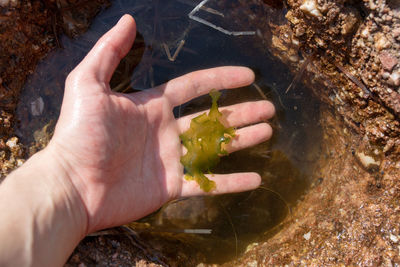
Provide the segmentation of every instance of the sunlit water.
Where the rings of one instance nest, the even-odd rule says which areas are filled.
[[[274,136],[272,140],[249,149],[234,153],[223,159],[215,172],[222,173],[253,171],[260,173],[263,178],[263,187],[251,192],[214,197],[200,197],[173,202],[143,221],[151,224],[158,233],[163,231],[181,236],[186,235],[187,241],[206,254],[208,262],[225,262],[242,252],[249,243],[256,242],[288,216],[288,206],[294,205],[310,183],[312,164],[319,155],[320,133],[318,122],[319,107],[305,88],[299,84],[286,94],[285,90],[293,79],[284,65],[271,55],[263,39],[256,35],[232,36],[190,19],[188,15],[201,1],[182,0],[166,1],[141,0],[137,1],[113,1],[112,6],[98,15],[87,33],[74,40],[62,35],[61,40],[64,48],[54,52],[43,61],[28,81],[23,92],[18,110],[20,122],[17,132],[22,142],[28,145],[34,143],[38,133],[45,125],[56,121],[60,110],[65,77],[90,49],[99,37],[114,25],[123,14],[128,13],[135,17],[142,40],[137,43],[137,50],[130,54],[141,59],[140,64],[136,66],[138,59],[124,59],[112,81],[112,87],[122,91],[131,89],[143,90],[193,70],[224,65],[241,65],[251,67],[257,74],[256,83],[262,92],[258,91],[255,86],[223,91],[219,104],[226,105],[251,100],[260,100],[264,95],[276,105],[277,115],[271,122],[274,129]],[[248,25],[245,18],[255,12],[245,5],[238,14],[231,8],[221,9],[221,3],[232,6],[237,2],[232,0],[223,2],[210,1],[206,5],[214,10],[200,10],[196,15],[230,31],[265,31],[262,17],[259,25]],[[203,96],[173,110],[177,117],[210,107],[210,97]],[[174,60],[168,58],[166,49],[170,50],[171,58],[184,40],[184,44]],[[186,231],[197,231],[202,228],[203,234],[181,234]],[[43,101],[43,109],[39,102]]]

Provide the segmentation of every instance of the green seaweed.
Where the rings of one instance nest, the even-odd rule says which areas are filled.
[[[186,171],[185,180],[195,180],[203,191],[208,192],[216,188],[215,182],[208,179],[204,174],[206,172],[210,173],[210,169],[218,164],[221,156],[228,154],[224,147],[236,135],[233,127],[228,128],[223,125],[220,120],[222,116],[218,109],[217,101],[221,94],[219,91],[213,90],[209,93],[212,99],[212,106],[208,114],[204,113],[192,119],[189,129],[179,136],[182,143],[187,148],[187,153],[181,157],[180,161],[183,165]]]

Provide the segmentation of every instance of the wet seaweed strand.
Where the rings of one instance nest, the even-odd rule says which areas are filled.
[[[235,131],[232,127],[226,128],[219,120],[222,116],[218,109],[217,101],[221,94],[219,91],[213,90],[209,93],[212,99],[212,106],[208,114],[204,113],[192,119],[189,129],[180,136],[183,146],[188,150],[186,154],[181,157],[181,161],[187,173],[184,178],[187,180],[194,180],[199,184],[200,188],[206,192],[212,191],[215,187],[215,183],[207,178],[204,174],[204,172],[210,172],[210,169],[216,165],[219,161],[220,156],[227,154],[227,151],[222,147],[227,144],[228,144],[235,135]]]

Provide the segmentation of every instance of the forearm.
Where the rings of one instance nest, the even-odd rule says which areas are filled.
[[[22,166],[7,177],[0,187],[0,213],[2,219],[0,225],[0,266],[59,266],[63,264],[86,232],[87,223],[86,212],[74,187],[67,177],[67,172],[58,164],[50,148],[35,155]]]

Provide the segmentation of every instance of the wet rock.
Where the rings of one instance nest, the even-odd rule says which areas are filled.
[[[63,29],[66,34],[71,37],[76,37],[83,33],[87,31],[94,17],[101,9],[109,4],[109,0],[101,0],[81,2],[72,0],[60,0],[56,2],[58,6],[61,11]]]
[[[44,102],[42,98],[43,97],[40,97],[30,103],[31,109],[31,114],[34,116],[39,116],[43,113],[44,107]]]

